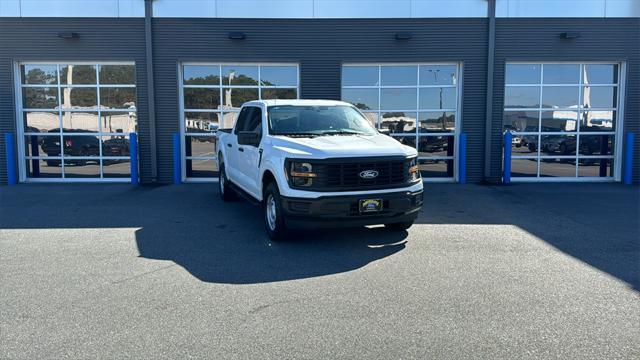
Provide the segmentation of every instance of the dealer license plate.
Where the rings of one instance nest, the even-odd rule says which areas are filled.
[[[381,199],[361,199],[363,200],[359,200],[359,209],[361,213],[372,212],[377,212],[382,210],[382,205],[383,203]]]

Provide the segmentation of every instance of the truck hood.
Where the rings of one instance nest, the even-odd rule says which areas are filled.
[[[337,157],[404,156],[413,156],[417,155],[417,151],[413,148],[402,144],[391,137],[381,134],[371,136],[357,135],[320,136],[313,138],[295,138],[283,136],[276,136],[272,138],[272,143],[274,147],[298,157],[324,158]]]

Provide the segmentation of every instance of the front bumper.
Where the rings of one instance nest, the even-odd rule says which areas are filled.
[[[281,201],[283,211],[286,216],[286,225],[291,228],[315,228],[322,227],[331,228],[360,226],[392,223],[412,221],[416,219],[422,206],[423,200],[423,191],[405,191],[382,193],[370,193],[358,195],[332,196],[322,196],[318,198],[306,198],[282,197]],[[359,203],[360,199],[382,199],[382,210],[375,212],[361,213],[359,209]]]

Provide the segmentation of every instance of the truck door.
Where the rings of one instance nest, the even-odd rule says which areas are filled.
[[[225,168],[228,178],[238,185],[241,185],[241,177],[242,177],[239,164],[241,160],[237,138],[238,132],[243,130],[246,124],[247,116],[251,110],[248,108],[243,108],[238,115],[234,129],[228,138],[226,151]]]
[[[238,145],[238,166],[242,179],[241,184],[245,190],[257,198],[261,190],[259,185],[260,179],[259,173],[260,151],[260,144],[262,137],[262,109],[259,107],[247,107],[247,109],[251,109],[248,113],[243,131],[254,133],[259,140],[255,143]]]

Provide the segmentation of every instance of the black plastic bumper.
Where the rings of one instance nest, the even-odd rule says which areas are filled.
[[[336,196],[325,196],[314,199],[282,197],[281,201],[283,210],[286,216],[286,225],[291,228],[313,228],[324,227],[328,228],[360,226],[411,221],[416,219],[423,203],[423,191],[414,192],[403,191],[390,193],[374,193],[362,195]],[[382,199],[382,210],[375,212],[360,213],[359,201],[364,199]]]

